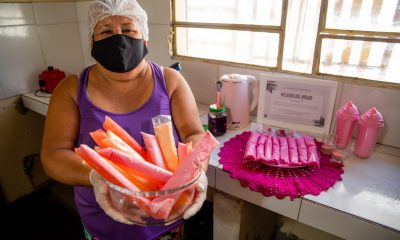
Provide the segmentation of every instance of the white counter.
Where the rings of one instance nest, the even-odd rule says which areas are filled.
[[[345,160],[343,180],[338,182],[327,191],[317,196],[309,195],[291,201],[287,198],[280,200],[274,197],[266,197],[259,193],[240,186],[239,181],[230,178],[229,174],[223,171],[219,160],[218,153],[224,142],[247,129],[228,131],[225,135],[216,138],[221,142],[221,146],[212,153],[208,173],[209,185],[229,194],[298,221],[346,239],[400,239],[400,149],[382,146],[378,146],[369,159],[360,159],[352,155]],[[22,98],[26,107],[41,114],[46,115],[49,98],[40,98],[31,93],[23,94]],[[206,121],[204,115],[207,111],[207,105],[198,105],[202,121]]]
[[[39,91],[36,95],[35,92],[29,92],[31,93],[26,93],[21,96],[24,106],[29,109],[33,111],[43,115],[46,116],[50,99],[51,95],[51,94],[40,92]]]

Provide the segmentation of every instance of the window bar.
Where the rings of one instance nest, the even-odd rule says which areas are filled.
[[[172,24],[176,27],[197,28],[219,29],[230,30],[252,31],[253,32],[265,32],[280,33],[281,31],[281,27],[279,26],[265,25],[261,25],[239,24],[233,24],[213,23],[209,23],[189,22],[185,22],[177,21]]]
[[[379,42],[396,43],[400,43],[400,38],[396,38],[373,36],[369,36],[349,35],[339,35],[323,33],[323,32],[319,34],[321,39],[322,38],[338,39],[345,40],[351,40],[368,41]]]
[[[400,38],[400,33],[398,32],[382,32],[376,31],[378,32],[370,31],[351,30],[335,29],[330,29],[324,28],[326,29],[323,29],[322,33],[326,34],[335,35],[353,35],[369,37],[371,36],[380,37],[396,38]]]
[[[168,36],[168,41],[172,41],[169,43],[169,47],[170,55],[172,58],[176,57],[177,53],[176,38],[176,26],[175,28],[176,16],[175,12],[176,6],[176,1],[174,0],[170,0],[171,10],[171,23],[170,32]]]
[[[318,28],[318,32],[316,37],[316,41],[314,50],[314,54],[312,72],[313,75],[318,75],[319,73],[320,58],[321,52],[322,42],[322,38],[321,34],[322,30],[326,27],[326,19],[328,3],[328,0],[322,0],[321,3],[320,11]]]
[[[278,70],[282,70],[283,58],[284,46],[285,36],[286,24],[288,8],[288,0],[283,0],[282,3],[282,4],[281,25],[280,23],[281,31],[279,35],[279,49],[277,59],[277,68]]]

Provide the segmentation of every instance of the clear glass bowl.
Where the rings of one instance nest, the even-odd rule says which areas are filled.
[[[176,188],[157,191],[149,191],[145,192],[139,191],[132,191],[115,185],[107,181],[106,182],[110,189],[110,196],[113,207],[119,211],[132,222],[136,224],[145,226],[158,225],[168,225],[182,218],[183,214],[188,207],[192,205],[195,193],[194,188],[195,184],[201,175],[201,170],[194,178],[182,185]],[[165,203],[172,199],[177,200],[166,205],[173,208],[170,210],[164,205],[160,204],[161,200],[167,200],[163,202]],[[159,214],[160,211],[169,214]]]

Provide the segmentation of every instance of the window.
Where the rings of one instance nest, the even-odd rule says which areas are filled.
[[[221,1],[209,0],[172,0],[173,19],[172,24],[172,52],[175,58],[196,58],[227,63],[232,63],[242,66],[248,66],[285,72],[291,72],[316,75],[337,76],[348,80],[363,79],[400,84],[400,0],[225,0]]]

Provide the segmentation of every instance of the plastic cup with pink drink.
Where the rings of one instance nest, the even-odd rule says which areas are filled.
[[[358,133],[356,139],[354,153],[359,157],[368,158],[372,152],[376,144],[377,140],[384,125],[384,120],[381,113],[375,108],[371,108],[364,112],[358,120]]]
[[[339,109],[336,113],[336,147],[342,148],[346,148],[348,145],[350,141],[352,134],[353,129],[359,117],[359,112],[357,108],[353,103],[352,101],[349,101]]]

